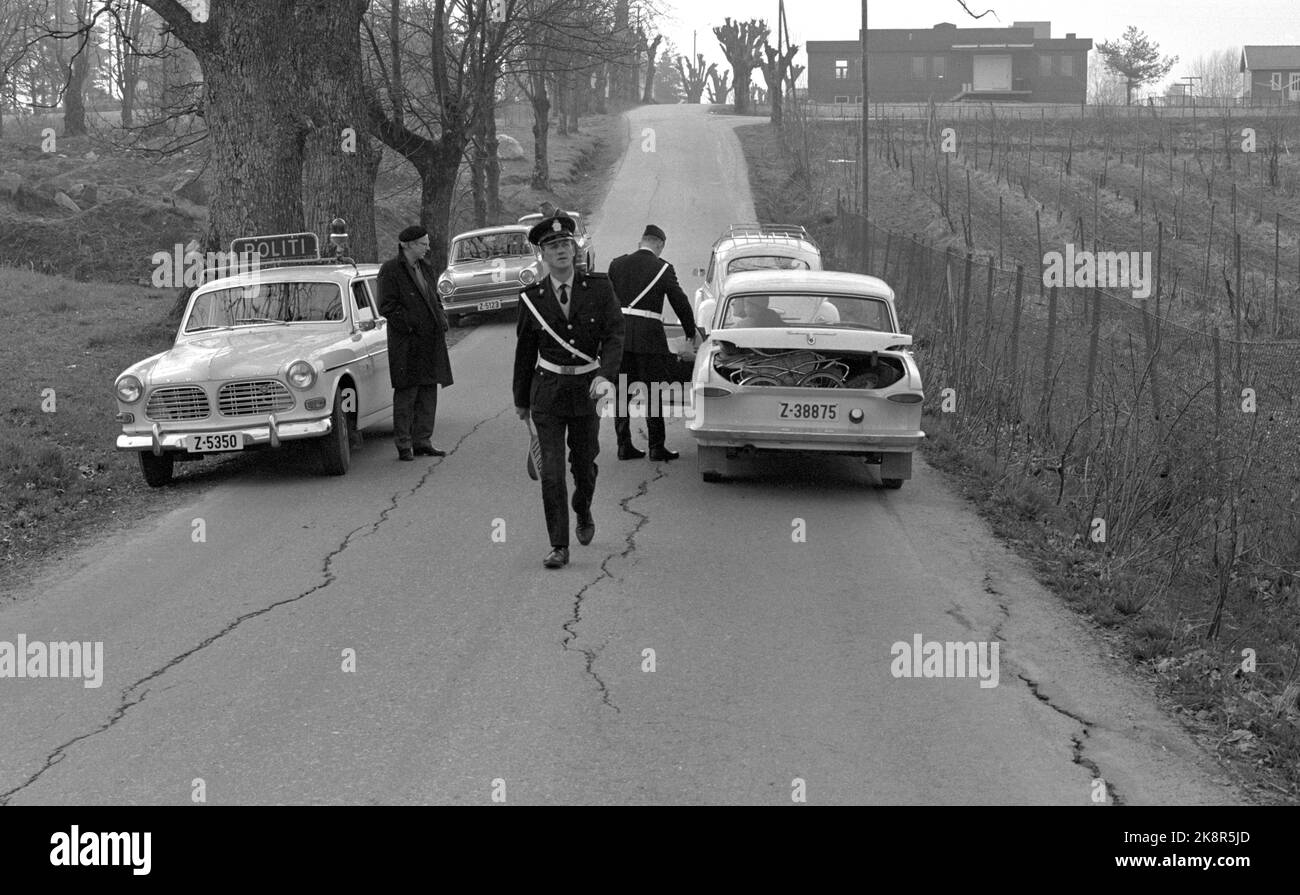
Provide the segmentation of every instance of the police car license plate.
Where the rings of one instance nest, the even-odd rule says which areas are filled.
[[[778,418],[782,419],[795,420],[836,420],[838,416],[838,405],[826,403],[798,402],[779,402]]]
[[[187,451],[194,453],[205,453],[239,451],[243,449],[242,433],[223,433],[219,434],[204,434],[190,436],[187,440]]]
[[[500,310],[501,306],[501,300],[489,300],[487,301],[479,302],[476,309],[480,311]]]

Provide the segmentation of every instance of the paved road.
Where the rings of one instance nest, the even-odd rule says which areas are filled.
[[[442,395],[437,438],[449,457],[399,465],[389,439],[372,438],[343,479],[320,479],[297,469],[293,454],[261,460],[146,527],[108,537],[0,610],[0,639],[103,641],[104,684],[92,690],[73,680],[0,679],[0,801],[11,803],[187,803],[201,780],[208,803],[489,803],[495,791],[510,803],[791,803],[800,779],[809,803],[1090,803],[1100,773],[1108,796],[1129,804],[1235,802],[1238,793],[1107,653],[924,463],[901,491],[882,491],[865,468],[841,457],[795,465],[758,463],[742,481],[704,486],[680,421],[670,423],[669,442],[684,450],[679,463],[617,462],[606,422],[596,505],[597,537],[564,571],[546,572],[539,563],[547,550],[539,491],[523,474],[523,428],[509,406],[513,327],[502,321],[480,327],[452,351],[457,383]],[[630,114],[628,151],[594,229],[603,261],[632,244],[646,221],[668,230],[668,256],[685,273],[704,263],[708,243],[727,222],[754,217],[732,120],[687,107],[650,107]],[[914,638],[1000,642],[999,685],[982,689],[973,678],[894,678],[891,645]],[[203,519],[207,541],[194,542],[195,519]],[[355,650],[356,671],[342,670],[346,650]]]

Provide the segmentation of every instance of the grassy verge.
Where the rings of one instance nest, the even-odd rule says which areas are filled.
[[[80,546],[192,499],[202,490],[257,465],[294,461],[298,447],[288,445],[281,454],[235,456],[181,466],[175,485],[155,491],[142,482],[136,457],[114,450],[120,426],[114,421],[113,380],[126,366],[171,346],[176,326],[167,320],[177,297],[174,290],[84,282],[11,267],[0,267],[0,322],[12,336],[0,356],[0,378],[10,385],[0,409],[5,414],[0,446],[0,599],[39,575]],[[584,119],[579,134],[551,140],[554,194],[537,194],[514,168],[531,164],[531,143],[526,144],[528,158],[503,167],[502,198],[509,221],[535,209],[540,198],[560,199],[578,210],[590,210],[602,201],[624,144],[619,116]],[[377,191],[380,215],[398,221],[405,205],[418,211],[418,195],[393,179]],[[125,254],[141,237],[125,223],[101,233],[102,239],[120,239]],[[452,346],[472,329],[459,327],[448,335]]]
[[[954,414],[927,415],[925,457],[976,505],[996,533],[1033,564],[1041,581],[1095,623],[1101,635],[1144,676],[1187,729],[1237,773],[1247,787],[1263,798],[1295,800],[1300,792],[1300,685],[1297,681],[1300,588],[1293,572],[1266,579],[1243,575],[1224,581],[1209,561],[1219,545],[1195,545],[1178,565],[1152,558],[1150,542],[1144,557],[1097,546],[1080,535],[1080,520],[1093,516],[1073,482],[1058,481],[1050,463],[990,441],[976,427],[963,427]],[[835,189],[798,168],[767,125],[740,128],[759,220],[805,224],[829,246],[836,244]],[[872,218],[899,234],[926,233],[935,213],[912,191],[900,188],[891,172],[872,170]],[[1221,585],[1228,596],[1220,636],[1206,637]],[[922,371],[937,364],[937,344],[917,349]]]

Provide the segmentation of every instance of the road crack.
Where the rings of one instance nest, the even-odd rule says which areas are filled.
[[[1040,683],[1022,674],[1016,675],[1028,686],[1033,696],[1053,710],[1081,725],[1080,732],[1071,736],[1073,763],[1088,769],[1095,779],[1102,779],[1105,783],[1106,790],[1114,805],[1123,806],[1125,801],[1112,782],[1107,779],[1097,763],[1085,755],[1086,742],[1089,738],[1091,730],[1098,725],[1083,717],[1054,703],[1050,697],[1040,691]]]
[[[159,678],[170,670],[229,634],[248,621],[267,614],[280,607],[298,602],[330,586],[337,578],[332,568],[334,561],[356,541],[375,533],[404,499],[411,497],[424,486],[440,466],[483,426],[498,419],[513,408],[507,407],[493,416],[479,421],[448,450],[446,457],[436,459],[411,489],[396,492],[389,498],[389,503],[373,522],[353,528],[324,558],[321,568],[322,580],[301,593],[238,616],[220,630],[128,686],[121,693],[119,705],[107,721],[94,729],[71,738],[48,753],[41,767],[20,784],[0,793],[0,806],[7,806],[14,796],[33,784],[54,766],[64,761],[70,748],[110,729],[125,717],[129,710],[144,702],[150,691],[145,685]]]
[[[613,580],[616,576],[609,570],[609,564],[616,559],[624,559],[636,551],[636,536],[650,520],[650,516],[630,507],[630,503],[646,495],[650,485],[667,476],[663,468],[658,468],[655,475],[640,482],[634,493],[621,499],[619,503],[623,512],[637,517],[636,523],[624,538],[624,545],[621,551],[610,553],[601,561],[599,574],[585,585],[575,594],[572,615],[561,628],[566,632],[561,644],[564,650],[582,654],[585,662],[584,670],[595,682],[601,695],[602,703],[617,712],[621,711],[612,701],[608,686],[594,670],[594,663],[607,644],[608,640],[593,648],[571,646],[578,638],[576,627],[582,620],[582,605],[588,591],[606,579]]]

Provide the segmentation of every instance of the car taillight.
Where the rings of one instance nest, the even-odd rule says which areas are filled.
[[[896,403],[907,404],[915,404],[923,402],[923,395],[912,393],[900,393],[894,394],[888,396],[888,400]]]
[[[701,389],[701,395],[705,397],[723,397],[731,395],[732,391],[726,388],[715,386],[703,386]]]

